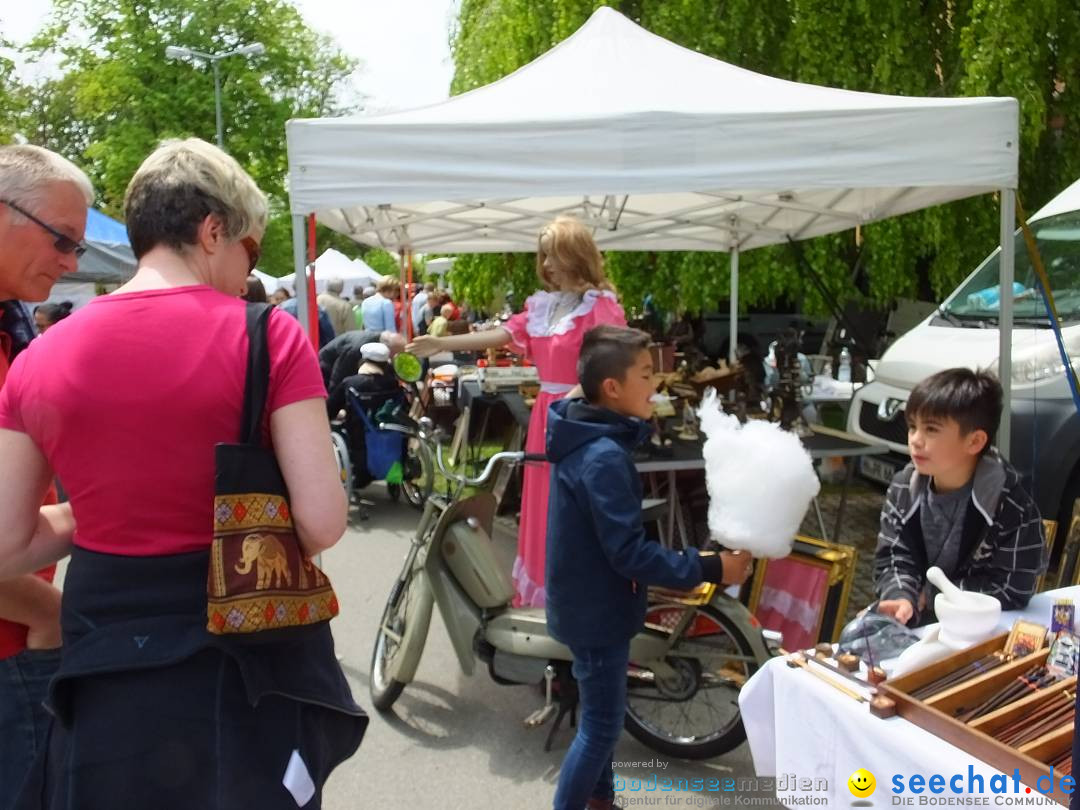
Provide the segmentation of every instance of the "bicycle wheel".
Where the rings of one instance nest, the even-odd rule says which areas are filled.
[[[411,630],[410,619],[415,616],[415,608],[420,597],[417,588],[412,587],[416,580],[415,571],[408,571],[404,580],[396,582],[387,601],[375,640],[370,669],[369,687],[374,707],[381,711],[389,710],[403,690],[406,684],[393,678],[390,674],[399,653],[403,651],[406,633]]]
[[[423,441],[412,436],[408,441],[404,466],[404,478],[402,484],[403,491],[408,502],[417,509],[423,509],[434,488],[434,466],[430,451]]]
[[[736,624],[721,611],[711,605],[685,606],[658,605],[650,608],[646,618],[646,626],[671,630],[687,609],[695,612],[681,638],[677,640],[664,662],[673,670],[664,677],[631,661],[629,676],[625,728],[639,741],[661,753],[687,759],[705,759],[728,752],[746,740],[738,704],[738,691],[758,666],[752,645]]]
[[[346,495],[347,503],[351,502],[353,487],[352,465],[346,438],[337,431],[331,431],[331,438],[336,461],[338,466],[340,479]]]

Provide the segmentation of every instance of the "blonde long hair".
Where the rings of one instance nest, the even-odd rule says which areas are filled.
[[[576,276],[581,283],[590,288],[613,291],[614,287],[605,276],[603,257],[588,229],[575,218],[563,215],[558,217],[541,230],[538,239],[536,273],[544,289],[551,289],[552,285],[543,268],[545,260],[549,254],[563,267]]]

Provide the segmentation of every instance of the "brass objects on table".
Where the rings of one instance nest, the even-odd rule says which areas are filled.
[[[836,660],[839,666],[849,672],[857,672],[861,667],[861,659],[857,655],[850,653],[844,653],[836,656]]]

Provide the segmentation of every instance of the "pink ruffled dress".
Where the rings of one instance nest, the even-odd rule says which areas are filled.
[[[578,383],[576,367],[584,334],[595,326],[604,324],[626,326],[625,315],[614,293],[606,290],[587,290],[578,307],[551,324],[551,314],[559,302],[559,294],[541,291],[528,298],[524,312],[512,317],[504,326],[511,336],[511,349],[527,358],[537,367],[541,389],[531,414],[526,444],[526,453],[545,453],[548,408],[553,401],[564,397]],[[524,607],[542,607],[545,603],[544,575],[545,571],[547,517],[550,481],[550,465],[533,463],[525,466],[524,474],[518,552],[512,572],[516,590],[515,604]]]

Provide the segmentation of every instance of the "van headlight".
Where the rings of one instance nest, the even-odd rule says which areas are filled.
[[[1056,343],[1037,349],[1014,354],[1012,358],[1011,377],[1014,384],[1032,384],[1063,376],[1065,372],[1065,367]],[[1071,363],[1075,371],[1080,373],[1080,351],[1075,347],[1067,347]],[[1000,378],[1000,358],[994,361],[989,369]]]

